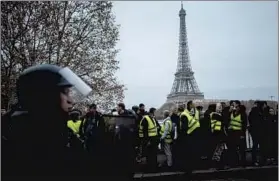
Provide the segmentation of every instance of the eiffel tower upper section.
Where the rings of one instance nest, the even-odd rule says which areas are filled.
[[[171,92],[167,97],[167,102],[184,102],[190,100],[200,99],[204,99],[204,97],[203,93],[199,90],[198,86],[194,77],[194,73],[191,66],[189,52],[187,36],[186,27],[185,16],[186,18],[186,12],[183,8],[183,4],[181,2],[181,10],[179,11],[180,23],[179,44],[178,60],[177,69],[175,75],[175,79],[172,87]]]

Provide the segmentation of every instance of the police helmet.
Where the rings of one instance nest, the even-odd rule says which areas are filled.
[[[24,107],[26,104],[35,99],[41,97],[39,96],[43,97],[48,95],[45,93],[51,93],[59,87],[69,86],[70,87],[73,85],[63,77],[59,72],[62,68],[55,65],[42,64],[44,65],[39,65],[28,68],[21,73],[17,81],[17,94],[19,103]]]
[[[45,102],[40,103],[45,104],[52,102],[51,98],[57,97],[62,90],[66,87],[74,87],[84,95],[88,95],[92,89],[85,83],[75,74],[71,70],[67,68],[63,68],[55,65],[45,64],[41,64],[43,65],[38,65],[28,68],[21,73],[17,81],[17,93],[19,104],[24,107],[29,106],[34,106],[34,103],[38,103],[40,100]]]
[[[136,115],[135,111],[131,109],[129,109],[127,110],[128,114],[129,115]]]
[[[47,64],[43,64],[41,65],[33,66],[26,69],[21,73],[18,80],[18,85],[20,89],[21,87],[19,86],[23,85],[26,86],[30,85],[29,86],[35,83],[42,84],[50,86],[72,86],[72,84],[63,77],[59,72],[62,68],[58,66],[54,65]]]
[[[131,109],[138,109],[140,108],[136,105],[131,107],[133,108]]]
[[[136,104],[135,106],[132,106],[132,110],[135,112],[136,112],[140,109],[139,108]]]

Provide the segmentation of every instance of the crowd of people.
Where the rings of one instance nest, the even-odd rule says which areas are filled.
[[[175,169],[189,173],[198,167],[201,159],[207,160],[211,167],[221,168],[247,165],[246,160],[245,132],[248,129],[252,136],[253,142],[253,161],[254,165],[277,164],[278,154],[278,105],[276,109],[269,107],[265,101],[257,101],[248,115],[243,105],[237,100],[226,103],[211,104],[204,113],[201,106],[196,106],[191,100],[185,105],[179,105],[177,109],[164,111],[164,119],[160,124],[155,115],[156,109],[151,107],[147,113],[144,103],[134,107],[130,110],[126,109],[125,104],[121,103],[107,115],[99,112],[96,104],[92,104],[88,107],[88,111],[84,115],[79,109],[72,109],[74,103],[70,90],[73,86],[85,96],[91,91],[77,76],[68,70],[52,65],[39,65],[27,69],[22,73],[17,81],[17,89],[18,103],[1,116],[2,138],[2,176],[6,178],[44,176],[122,176],[122,180],[131,179],[135,171],[135,166],[146,158],[145,172],[158,172],[158,145],[160,144],[166,157],[166,169],[170,170]],[[116,117],[131,122],[131,124],[115,124],[109,121],[108,117]]]
[[[210,104],[207,110],[203,112],[203,107],[199,106],[196,107],[193,101],[188,101],[186,105],[180,105],[177,109],[164,111],[164,119],[160,125],[155,116],[156,108],[151,108],[148,113],[144,111],[144,105],[140,103],[139,107],[135,106],[133,108],[137,116],[137,125],[139,129],[139,139],[138,146],[141,148],[136,160],[140,163],[142,157],[147,157],[147,171],[153,172],[158,170],[157,153],[158,144],[161,143],[161,147],[166,155],[166,162],[165,167],[167,170],[180,169],[184,170],[194,169],[200,166],[199,164],[207,163],[207,166],[219,169],[225,169],[231,167],[241,166],[245,167],[249,164],[247,160],[246,133],[247,129],[253,140],[252,157],[252,164],[257,166],[273,164],[277,164],[278,154],[278,105],[276,109],[269,107],[265,101],[255,101],[253,108],[249,111],[237,100],[231,100],[227,106],[224,102],[214,104]],[[207,161],[201,163],[201,160]],[[157,131],[155,134],[155,127]]]
[[[127,110],[124,103],[119,103],[116,109],[111,110],[111,114],[121,116],[134,116],[136,120],[135,122],[134,131],[127,136],[133,138],[121,145],[122,153],[130,147],[131,151],[124,153],[122,159],[126,155],[134,155],[130,160],[135,159],[139,165],[145,157],[147,161],[145,171],[150,172],[155,172],[160,169],[167,170],[186,170],[198,168],[202,164],[206,163],[207,167],[222,169],[239,166],[244,167],[251,163],[247,163],[246,130],[251,134],[253,142],[252,155],[252,164],[257,166],[273,164],[277,164],[278,140],[278,110],[268,106],[265,101],[255,101],[254,107],[247,113],[245,106],[241,105],[240,101],[230,101],[229,105],[223,102],[215,104],[210,104],[207,110],[203,112],[203,107],[194,105],[193,101],[188,101],[187,105],[181,105],[176,109],[163,111],[164,119],[159,122],[156,118],[155,113],[156,109],[152,108],[147,112],[143,103],[138,106],[133,106],[131,110]],[[68,126],[73,134],[71,140],[79,139],[86,140],[80,142],[85,144],[87,149],[91,152],[95,152],[104,140],[96,141],[106,137],[106,123],[101,113],[97,112],[97,105],[93,104],[89,108],[89,112],[84,115],[79,110],[73,110],[70,114],[71,118],[68,122]],[[161,164],[157,161],[158,149],[159,144],[166,157],[166,163]],[[79,129],[72,124],[73,119]],[[93,153],[92,155],[101,155]]]

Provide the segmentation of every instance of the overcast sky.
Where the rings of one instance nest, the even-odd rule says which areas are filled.
[[[190,59],[197,83],[201,91],[205,93],[205,98],[212,99],[218,98],[223,99],[267,99],[271,94],[277,98],[278,92],[278,2],[245,1],[228,2],[191,2],[183,2],[186,13],[186,23],[190,55]],[[174,74],[177,66],[179,33],[179,18],[178,14],[181,7],[180,2],[155,1],[151,2],[147,1],[119,1],[114,3],[114,11],[117,23],[121,25],[120,32],[120,40],[117,46],[121,50],[117,57],[120,62],[120,69],[117,75],[122,83],[126,86],[125,97],[125,103],[129,107],[135,104],[145,103],[147,107],[159,107],[165,102],[167,94],[169,94],[174,80]]]

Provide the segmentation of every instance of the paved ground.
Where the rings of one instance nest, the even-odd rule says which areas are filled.
[[[211,174],[218,173],[216,174],[229,173],[236,173],[244,171],[246,172],[249,171],[254,171],[254,172],[266,170],[271,169],[274,171],[279,167],[275,166],[268,166],[258,167],[254,167],[250,166],[252,167],[248,167],[242,168],[243,167],[236,168],[232,168],[224,170],[209,169],[207,170],[197,170],[192,173],[195,174]],[[154,177],[165,176],[177,175],[181,175],[184,173],[182,172],[161,172],[157,173],[138,173],[134,175],[134,178]]]
[[[271,166],[257,167],[249,166],[251,167],[241,168],[233,168],[225,170],[207,169],[202,169],[194,171],[193,174],[194,175],[192,181],[200,180],[209,181],[277,181],[278,179],[278,167],[276,166]],[[147,181],[152,180],[158,180],[162,181],[166,180],[175,181],[186,180],[180,177],[184,174],[181,172],[170,172],[148,173],[141,173],[139,172],[134,175],[135,180],[136,179]],[[158,160],[159,164],[162,164],[165,160],[166,159],[164,155],[160,154],[158,156]],[[141,165],[142,166],[146,164],[146,160],[144,159],[143,158]]]

